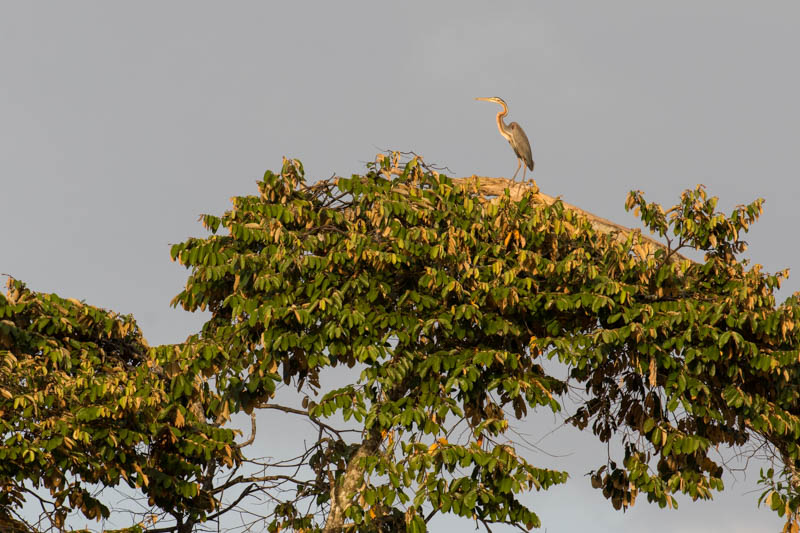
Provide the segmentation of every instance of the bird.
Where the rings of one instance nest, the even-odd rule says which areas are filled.
[[[476,100],[492,102],[501,105],[503,109],[498,113],[496,118],[498,128],[500,133],[510,144],[518,160],[518,166],[512,179],[515,179],[524,161],[527,169],[533,171],[534,167],[531,146],[527,136],[520,125],[516,122],[512,122],[507,126],[502,119],[508,114],[508,108],[506,103],[502,98],[496,97],[477,97]],[[523,170],[523,182],[525,182],[526,170]]]

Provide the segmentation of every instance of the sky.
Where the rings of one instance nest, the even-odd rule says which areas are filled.
[[[638,226],[623,207],[627,191],[641,189],[649,200],[672,206],[683,190],[703,182],[724,210],[763,197],[766,213],[748,235],[747,258],[771,271],[800,267],[798,154],[800,150],[800,31],[800,3],[795,1],[679,0],[664,2],[608,0],[475,2],[265,2],[245,1],[33,2],[1,0],[0,17],[0,271],[27,282],[33,290],[51,292],[135,316],[151,345],[180,341],[200,327],[204,317],[168,307],[186,280],[186,271],[169,260],[169,245],[203,233],[197,216],[227,210],[230,196],[252,194],[265,169],[279,170],[283,156],[301,159],[310,181],[363,171],[364,163],[385,149],[411,150],[459,175],[511,176],[517,160],[494,124],[497,105],[473,100],[478,96],[502,96],[531,140],[536,167],[533,175],[542,191],[623,225]],[[742,532],[779,530],[783,521],[757,505],[757,470],[726,479],[727,490],[712,502],[693,503],[682,497],[679,511],[661,510],[642,501],[625,514],[615,511],[583,474],[604,461],[605,447],[567,428],[542,440],[538,464],[568,469],[573,477],[566,486],[528,496],[548,532],[622,531]],[[522,428],[536,439],[553,430],[553,416],[537,415]],[[431,525],[436,533],[471,530],[475,523],[442,519]],[[781,289],[780,300],[800,289],[800,270]]]

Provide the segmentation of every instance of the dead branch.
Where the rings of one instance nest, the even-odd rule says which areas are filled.
[[[668,246],[650,237],[643,235],[639,229],[628,228],[563,201],[558,197],[550,196],[540,192],[535,180],[525,183],[506,178],[479,176],[473,174],[472,176],[450,178],[457,185],[471,190],[487,201],[491,201],[504,195],[507,188],[511,200],[520,200],[526,192],[533,191],[535,202],[543,204],[552,204],[560,200],[563,206],[567,209],[577,213],[588,220],[594,229],[600,233],[614,235],[618,242],[626,242],[630,235],[634,236],[634,250],[640,258],[644,259],[653,255],[656,250],[664,250],[669,256],[669,261],[684,260],[690,260],[674,250],[670,250]],[[392,169],[382,169],[381,173],[388,178],[394,175],[401,175],[405,170],[398,165],[399,161],[395,160]],[[408,190],[405,186],[393,189],[402,193]],[[419,163],[422,168],[429,168],[423,163]],[[436,170],[428,170],[437,175]],[[420,157],[416,156],[419,162]]]
[[[614,235],[618,242],[625,242],[631,234],[638,238],[639,245],[635,247],[637,254],[643,258],[650,256],[659,248],[670,254],[668,246],[654,239],[642,234],[640,230],[626,227],[565,202],[558,197],[549,196],[541,192],[535,181],[524,183],[505,178],[488,177],[473,175],[468,177],[452,178],[453,182],[465,188],[471,188],[482,197],[488,200],[502,196],[507,188],[511,200],[519,200],[526,192],[533,191],[535,202],[543,204],[552,204],[560,200],[565,208],[574,212],[587,219],[595,230],[601,233]],[[674,254],[677,259],[688,260],[680,254]]]

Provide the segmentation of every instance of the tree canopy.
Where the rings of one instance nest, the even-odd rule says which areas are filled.
[[[763,471],[761,500],[787,519],[787,530],[798,531],[800,438],[800,298],[795,294],[778,305],[774,293],[787,273],[770,274],[742,259],[743,235],[762,213],[761,199],[722,214],[702,186],[684,192],[676,206],[665,209],[633,191],[625,203],[664,244],[656,247],[638,232],[608,232],[559,200],[548,201],[534,188],[509,182],[500,194],[487,195],[480,178],[450,179],[415,157],[402,167],[386,156],[359,175],[307,183],[300,162],[286,159],[280,173],[266,172],[255,195],[236,197],[227,213],[200,217],[210,234],[172,246],[171,257],[190,270],[185,288],[172,302],[189,311],[211,311],[201,331],[179,344],[148,347],[133,319],[52,295],[33,292],[14,279],[0,302],[0,436],[0,519],[19,520],[18,506],[40,486],[51,495],[44,518],[59,527],[67,510],[78,509],[89,518],[109,515],[109,508],[86,487],[125,484],[145,497],[153,515],[169,519],[134,526],[155,531],[191,531],[242,507],[254,494],[270,494],[255,520],[271,531],[423,531],[437,513],[452,513],[486,525],[508,523],[529,529],[541,525],[536,513],[520,501],[520,494],[566,482],[568,473],[531,463],[510,429],[534,409],[559,410],[569,387],[581,387],[584,399],[567,420],[604,441],[619,441],[620,457],[601,457],[590,481],[618,510],[632,506],[639,495],[663,507],[676,507],[675,494],[706,500],[723,487],[723,467],[713,453],[718,446],[762,446],[771,451],[775,463]],[[318,428],[318,438],[302,450],[290,475],[276,462],[257,462],[231,425],[231,415],[268,409],[303,418]],[[338,365],[352,368],[350,382],[331,391],[323,387],[324,376]],[[279,403],[281,382],[296,389],[296,404]],[[547,370],[546,360],[558,361],[569,370],[567,381]],[[681,253],[702,250],[704,259],[692,262]]]
[[[91,490],[93,484],[112,488],[123,482],[141,491],[152,504],[177,516],[197,519],[213,508],[213,498],[195,483],[202,471],[219,463],[232,466],[239,456],[231,446],[234,431],[209,424],[194,404],[205,406],[213,395],[199,387],[176,346],[148,347],[132,317],[118,315],[67,298],[32,292],[17,280],[10,280],[7,295],[0,298],[0,428],[3,440],[0,450],[0,521],[12,518],[11,510],[21,505],[26,493],[31,497],[30,486],[48,488],[53,500],[43,507],[53,527],[61,527],[69,509],[77,509],[88,518],[109,517],[109,509]]]

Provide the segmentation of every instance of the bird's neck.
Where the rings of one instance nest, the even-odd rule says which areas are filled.
[[[503,110],[498,113],[496,117],[497,126],[501,134],[508,139],[507,131],[507,127],[503,119],[508,114],[508,110],[506,106],[503,106]]]
[[[503,106],[503,109],[499,112],[498,113],[496,118],[499,124],[505,116],[509,113],[507,107]]]

